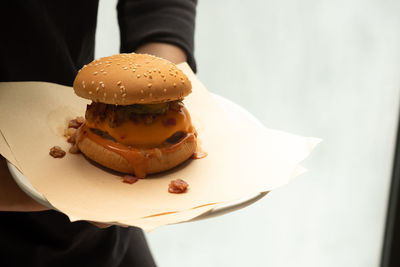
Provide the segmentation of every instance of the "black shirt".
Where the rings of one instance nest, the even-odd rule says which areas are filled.
[[[83,1],[75,0],[62,1],[58,0],[2,0],[0,4],[0,81],[47,81],[71,86],[78,69],[93,60],[98,0],[87,0]],[[193,42],[196,0],[120,0],[118,4],[118,18],[121,35],[121,52],[132,52],[141,44],[152,41],[171,43],[180,47],[187,53],[189,65],[195,70],[195,64],[193,56]]]
[[[0,81],[45,81],[71,86],[78,69],[94,59],[94,45],[97,16],[98,0],[70,0],[66,1],[54,0],[1,0],[0,5]],[[123,228],[115,226],[105,229],[100,229],[85,221],[70,223],[65,215],[52,210],[41,212],[0,212],[0,266],[155,266],[141,230],[133,227]],[[186,52],[189,64],[195,69],[193,54],[193,41],[196,0],[120,0],[117,7],[119,24],[121,33],[121,52],[131,52],[145,42],[164,42],[174,44],[180,47]]]

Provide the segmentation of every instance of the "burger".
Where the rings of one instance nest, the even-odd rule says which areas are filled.
[[[132,174],[139,178],[143,178],[147,175],[168,170],[184,162],[194,154],[197,146],[197,134],[192,124],[189,113],[182,101],[184,97],[191,93],[191,83],[185,74],[172,63],[164,59],[144,54],[131,53],[114,55],[95,60],[82,68],[74,80],[73,88],[77,95],[92,101],[87,107],[85,115],[86,120],[77,130],[75,138],[77,147],[88,158],[103,166],[119,172]]]

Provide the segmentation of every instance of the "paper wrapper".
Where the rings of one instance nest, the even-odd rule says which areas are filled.
[[[320,139],[302,137],[265,128],[252,120],[236,120],[224,112],[186,64],[178,65],[188,76],[192,83],[193,91],[184,101],[191,115],[204,151],[209,154],[206,158],[188,161],[173,170],[150,176],[133,184],[122,183],[121,175],[107,171],[92,164],[80,154],[68,154],[63,159],[54,159],[49,154],[49,149],[57,144],[67,152],[70,146],[63,135],[68,120],[84,114],[88,100],[76,96],[72,88],[51,83],[37,82],[22,82],[0,83],[0,152],[26,176],[37,191],[41,193],[55,208],[69,216],[71,220],[87,220],[137,226],[150,230],[162,225],[175,223],[189,220],[214,208],[218,204],[232,201],[261,192],[265,192],[286,184],[298,173],[299,163],[307,157]],[[168,193],[168,183],[174,179],[183,179],[190,184],[188,192],[181,194]]]

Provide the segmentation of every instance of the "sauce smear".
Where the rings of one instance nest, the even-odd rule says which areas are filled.
[[[76,136],[77,144],[85,138],[88,138],[94,142],[115,153],[126,159],[133,167],[136,178],[145,178],[147,174],[148,162],[151,158],[159,157],[163,154],[173,153],[179,149],[183,143],[187,141],[192,142],[196,138],[194,133],[187,133],[178,143],[169,145],[161,146],[157,148],[147,149],[140,150],[142,149],[128,147],[128,146],[105,139],[94,133],[84,124],[78,130]]]

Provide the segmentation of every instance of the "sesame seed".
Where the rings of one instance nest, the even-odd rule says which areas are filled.
[[[167,89],[165,88],[163,90],[165,94],[167,91]]]
[[[124,93],[123,92],[122,97],[126,97],[126,95],[128,94]]]
[[[152,71],[150,70],[148,70],[148,73],[152,73]]]
[[[104,70],[105,69],[101,69],[100,72],[103,72]]]
[[[87,92],[90,94],[88,95],[92,95],[92,91]]]
[[[105,98],[107,94],[105,93],[107,92],[104,92],[104,96]]]
[[[163,74],[161,74],[161,77],[164,78],[166,76]]]
[[[104,88],[105,88],[105,87],[104,83],[101,83],[101,87]]]
[[[125,70],[127,70],[129,68],[125,66],[125,67],[122,68]]]
[[[139,100],[142,102],[145,100],[143,98]]]
[[[141,93],[144,94],[144,90],[142,88]]]
[[[100,91],[99,90],[99,87],[96,87],[96,92]]]
[[[174,83],[173,86],[176,87],[176,83]]]
[[[94,85],[94,81],[92,79],[91,84]]]
[[[132,72],[135,72],[136,70],[137,69],[132,69]]]
[[[108,74],[106,73],[108,72],[103,72],[104,75]]]
[[[152,84],[150,83],[149,82],[147,86],[150,88],[151,88]]]
[[[186,83],[183,81],[185,80],[180,81],[182,82],[182,84]]]
[[[97,72],[92,73],[95,75],[96,75],[99,73]]]
[[[137,78],[140,78],[141,75],[139,74],[137,74]]]
[[[121,85],[121,81],[118,81],[117,84],[118,86]]]
[[[117,98],[117,94],[115,92],[114,94],[114,98]]]
[[[148,76],[144,73],[143,76],[146,77]]]

